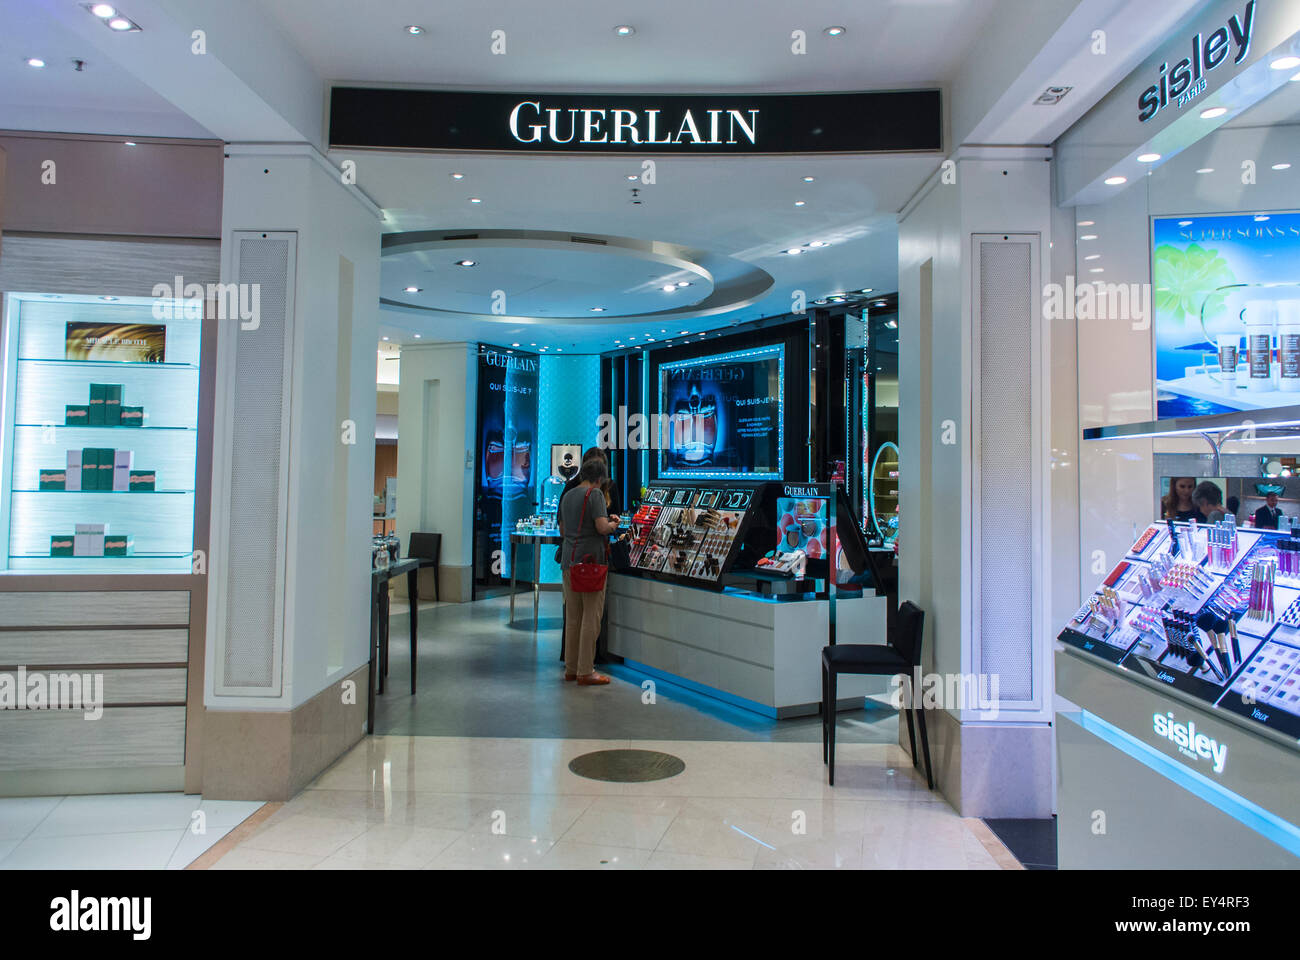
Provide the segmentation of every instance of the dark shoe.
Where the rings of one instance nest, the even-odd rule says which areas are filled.
[[[566,672],[564,675],[565,682],[577,680],[577,674],[571,674]]]
[[[606,676],[593,671],[592,673],[577,677],[577,681],[578,685],[601,685],[610,683],[610,678]]]

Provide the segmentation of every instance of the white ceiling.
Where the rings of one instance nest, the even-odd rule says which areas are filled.
[[[897,289],[896,213],[938,163],[934,156],[840,157],[659,158],[653,186],[626,180],[640,165],[628,158],[476,155],[399,155],[353,151],[331,151],[332,161],[355,160],[359,184],[387,213],[386,231],[506,229],[564,231],[661,241],[693,248],[721,284],[729,261],[761,269],[775,278],[770,292],[751,307],[670,326],[700,331],[791,311],[798,290],[809,303],[828,294],[869,287],[880,293]],[[480,265],[467,269],[453,266],[453,257],[441,255],[434,262],[414,257],[384,258],[381,297],[412,303],[405,286],[423,288],[415,304],[477,310],[477,317],[383,308],[380,332],[398,342],[472,337],[504,343],[537,341],[541,329],[552,347],[587,351],[611,349],[630,333],[659,336],[657,320],[590,315],[591,305],[640,304],[642,309],[661,310],[675,297],[649,283],[669,272],[650,267],[643,277],[616,271],[586,281],[568,265],[559,272],[567,282],[533,291],[536,322],[519,322],[525,304],[509,303],[510,320],[493,318],[488,294],[494,289],[521,290],[534,254],[506,249],[471,255]],[[580,321],[558,323],[547,316],[592,316]],[[631,188],[639,189],[640,205],[632,204]],[[830,244],[819,248],[804,247],[815,240]],[[796,257],[784,252],[793,247],[805,251]],[[611,302],[593,303],[598,294]]]
[[[210,139],[212,134],[48,12],[49,0],[0,0],[0,129]],[[116,37],[122,50],[127,50],[141,35],[125,33]],[[32,68],[24,62],[31,56],[46,61],[44,68]],[[78,73],[72,60],[84,60],[84,69]],[[109,35],[109,29],[90,22],[95,29]]]
[[[325,81],[355,81],[492,90],[524,89],[546,93],[588,90],[671,92],[841,91],[934,84],[948,78],[970,38],[999,0],[873,0],[869,3],[846,3],[841,0],[744,0],[657,0],[653,3],[601,0],[566,0],[561,4],[524,0],[452,0],[435,4],[422,0],[389,0],[361,5],[353,0],[261,0],[261,5],[278,21]],[[798,29],[806,32],[806,54],[793,54],[791,33]],[[490,52],[494,30],[505,30],[505,55]],[[612,29],[623,23],[637,28],[633,37],[619,38]],[[427,33],[411,38],[401,29],[410,23],[425,26]],[[832,39],[822,32],[831,25],[848,27],[848,33]]]

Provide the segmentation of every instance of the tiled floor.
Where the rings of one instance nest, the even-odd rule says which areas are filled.
[[[197,796],[172,793],[31,798],[0,798],[0,869],[182,869],[263,805],[259,802],[213,801]]]
[[[713,869],[918,868],[995,869],[1010,857],[987,830],[983,839],[916,775],[903,752],[894,745],[845,743],[837,750],[837,785],[826,787],[819,745],[806,743],[455,738],[388,736],[366,739],[218,860],[212,869],[575,869]],[[615,747],[660,750],[682,757],[687,769],[674,779],[626,785],[588,780],[570,773],[567,761],[584,752]]]
[[[562,599],[558,592],[542,592],[538,631],[533,630],[531,593],[520,589],[514,622],[508,624],[509,597],[500,596],[471,603],[420,604],[419,615],[418,693],[409,695],[409,625],[406,599],[393,599],[391,624],[390,668],[386,691],[376,702],[376,731],[382,734],[476,737],[621,738],[643,740],[763,741],[774,740],[821,743],[820,720],[817,716],[772,720],[753,712],[659,680],[653,705],[642,699],[642,675],[624,667],[601,667],[616,679],[607,687],[577,688],[561,681],[563,668],[559,660]],[[893,709],[869,700],[866,709],[839,713],[838,743],[897,743],[899,714]]]

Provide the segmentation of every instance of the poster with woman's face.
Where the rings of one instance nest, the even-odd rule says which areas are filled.
[[[560,476],[567,481],[577,474],[580,468],[582,451],[581,446],[577,444],[552,444],[551,457],[551,476]]]

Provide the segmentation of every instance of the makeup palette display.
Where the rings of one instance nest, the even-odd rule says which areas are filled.
[[[631,558],[634,569],[659,578],[721,589],[723,575],[730,570],[755,500],[755,486],[731,486],[703,487],[681,484],[663,484],[648,490],[645,501],[634,516]]]
[[[1107,661],[1286,734],[1300,737],[1300,638],[1300,575],[1294,574],[1299,546],[1289,533],[1237,528],[1231,520],[1211,525],[1168,521],[1150,526],[1137,539],[1124,559],[1113,567],[1059,636],[1061,641]]]

